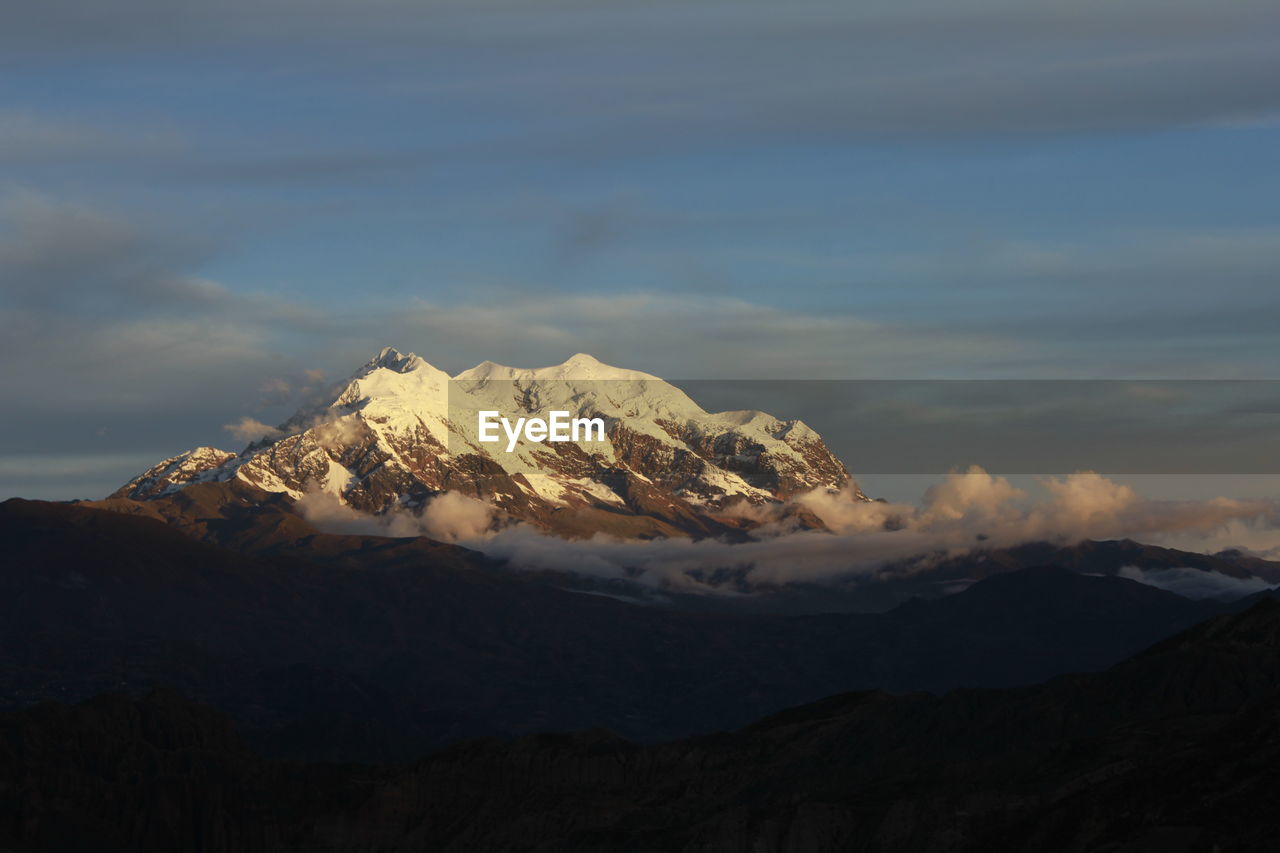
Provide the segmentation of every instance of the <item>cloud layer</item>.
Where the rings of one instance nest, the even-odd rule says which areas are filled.
[[[1020,132],[1176,125],[1243,120],[1280,113],[1280,101],[1267,82],[1280,72],[1270,37],[1278,21],[1274,5],[1253,0],[1230,0],[1209,7],[1192,1],[1058,4],[986,0],[847,3],[811,0],[782,5],[749,0],[631,5],[618,2],[424,2],[333,0],[303,5],[291,0],[194,4],[125,0],[106,18],[71,0],[17,6],[6,13],[0,44],[15,56],[87,51],[141,55],[179,50],[201,54],[232,48],[254,58],[313,44],[312,62],[364,64],[378,57],[436,56],[436,61],[418,62],[396,86],[430,93],[463,88],[476,102],[498,112],[520,109],[608,119],[618,146],[625,131],[637,145],[660,138],[659,130],[698,133],[817,131],[849,135]],[[467,62],[481,44],[491,46],[500,62]]]
[[[1267,590],[1275,589],[1276,586],[1256,577],[1241,578],[1190,568],[1175,568],[1160,570],[1146,570],[1136,567],[1123,567],[1120,572],[1120,576],[1175,593],[1187,598],[1198,599],[1233,600]]]
[[[923,572],[941,560],[983,548],[1001,548],[1038,540],[1069,544],[1082,540],[1136,537],[1145,541],[1169,536],[1208,541],[1235,523],[1250,520],[1280,537],[1280,511],[1274,501],[1215,500],[1176,502],[1146,500],[1131,489],[1089,471],[1044,481],[1047,498],[1036,502],[1004,480],[976,468],[951,475],[927,490],[920,505],[854,501],[849,494],[809,493],[797,501],[822,519],[831,532],[797,530],[784,522],[785,513],[778,507],[771,518],[763,516],[754,541],[731,544],[715,540],[620,541],[601,536],[580,542],[547,536],[525,525],[499,526],[490,508],[472,499],[447,494],[430,503],[420,516],[407,511],[383,517],[362,516],[328,496],[310,496],[301,507],[308,519],[326,530],[384,535],[425,535],[467,545],[510,562],[515,568],[566,571],[610,579],[627,579],[663,590],[715,594],[741,594],[785,584],[897,579]]]

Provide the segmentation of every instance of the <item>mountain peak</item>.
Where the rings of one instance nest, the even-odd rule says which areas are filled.
[[[537,368],[516,368],[487,360],[454,376],[454,380],[609,380],[660,381],[659,377],[639,371],[616,367],[604,363],[589,354],[579,352],[560,364]]]
[[[600,365],[603,363],[588,353],[580,352],[575,354],[561,364],[566,365]]]
[[[367,363],[366,368],[371,369],[384,368],[400,373],[406,373],[427,365],[425,361],[413,353],[403,354],[394,348],[387,345]]]

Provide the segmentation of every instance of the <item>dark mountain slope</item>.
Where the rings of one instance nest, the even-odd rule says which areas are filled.
[[[259,760],[239,744],[219,717],[167,694],[136,700],[108,696],[74,708],[49,705],[0,716],[0,846],[13,850],[384,851],[693,851],[752,850],[764,853],[823,853],[827,851],[1273,851],[1280,818],[1269,805],[1280,792],[1280,604],[1266,600],[1240,616],[1218,618],[1099,674],[1065,676],[1035,687],[894,696],[881,692],[846,694],[782,712],[735,733],[642,748],[603,732],[462,743],[409,767],[298,765]]]

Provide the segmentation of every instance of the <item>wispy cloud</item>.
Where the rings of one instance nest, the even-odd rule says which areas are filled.
[[[1202,599],[1233,600],[1267,590],[1275,589],[1276,585],[1256,577],[1237,578],[1219,573],[1189,568],[1176,568],[1157,570],[1146,570],[1136,567],[1124,567],[1119,572],[1120,576],[1175,593],[1187,598]]]
[[[113,123],[92,122],[71,117],[10,109],[0,111],[0,164],[28,164],[51,161],[109,161],[114,163],[180,156],[188,150],[187,141],[175,131]]]
[[[259,421],[251,417],[246,416],[235,422],[224,425],[223,429],[239,442],[246,443],[257,441],[267,437],[274,437],[281,434],[279,429]]]

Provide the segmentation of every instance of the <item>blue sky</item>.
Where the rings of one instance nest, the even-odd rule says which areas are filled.
[[[66,498],[114,484],[138,465],[198,443],[229,444],[221,425],[247,415],[270,421],[288,414],[307,369],[338,379],[388,343],[456,371],[486,358],[529,366],[560,361],[577,351],[672,378],[1276,378],[1280,253],[1280,13],[1272,2],[1123,2],[654,2],[235,0],[217,4],[129,0],[108,4],[54,0],[0,11],[0,272],[5,396],[22,414],[1,426],[0,491]]]

